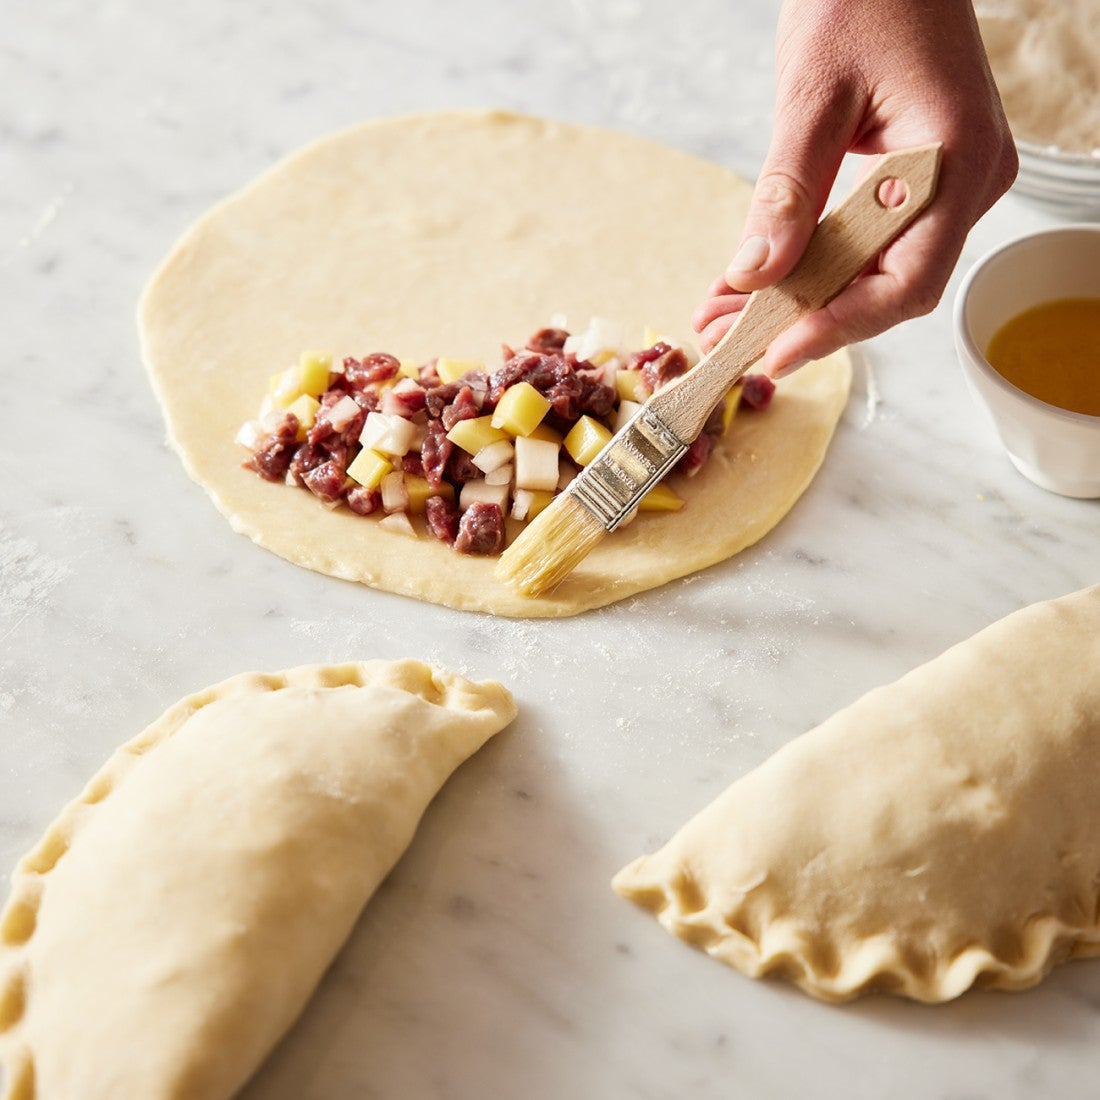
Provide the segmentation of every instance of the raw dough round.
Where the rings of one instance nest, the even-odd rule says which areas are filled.
[[[624,133],[496,112],[436,113],[368,123],[310,145],[210,212],[183,237],[146,289],[139,313],[144,353],[177,452],[236,530],[292,562],[317,571],[455,608],[521,617],[562,616],[605,605],[721,561],[762,537],[784,516],[815,474],[847,397],[851,367],[843,353],[809,366],[784,383],[766,414],[740,416],[707,467],[688,484],[672,484],[688,501],[681,513],[644,517],[604,541],[554,594],[537,600],[522,597],[493,577],[495,559],[459,555],[434,538],[394,534],[344,509],[328,511],[309,493],[266,482],[240,467],[245,452],[233,441],[240,424],[254,416],[270,376],[310,347],[345,355],[382,351],[423,361],[439,354],[499,364],[501,341],[520,343],[559,312],[579,331],[593,315],[613,319],[640,335],[645,325],[690,343],[689,314],[735,243],[752,193],[749,184],[725,168]]]

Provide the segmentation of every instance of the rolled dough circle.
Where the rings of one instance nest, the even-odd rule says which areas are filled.
[[[578,331],[595,315],[622,323],[640,341],[644,325],[690,344],[689,315],[736,242],[751,196],[751,186],[726,168],[629,134],[500,112],[445,112],[370,122],[313,143],[213,209],[183,236],[146,288],[139,312],[143,356],[166,417],[169,437],[188,470],[237,530],[285,559],[312,570],[446,606],[516,617],[561,617],[616,601],[724,560],[760,538],[784,516],[816,473],[847,396],[851,366],[843,353],[810,365],[784,383],[766,414],[741,414],[700,475],[671,482],[688,503],[679,513],[645,516],[607,538],[550,597],[528,600],[493,578],[495,559],[460,555],[432,537],[408,538],[344,509],[327,511],[310,493],[263,481],[240,466],[245,453],[233,440],[240,425],[254,416],[271,374],[293,363],[303,349],[321,348],[343,355],[382,351],[422,361],[440,354],[499,364],[501,342],[520,344],[558,312]]]

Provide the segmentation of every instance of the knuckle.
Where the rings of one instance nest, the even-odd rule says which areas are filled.
[[[789,221],[803,218],[811,213],[811,205],[803,187],[791,176],[781,172],[771,172],[761,177],[756,186],[754,197],[758,210],[768,218],[778,221]]]
[[[941,300],[941,290],[935,285],[924,282],[920,282],[910,287],[901,304],[904,314],[903,319],[927,315],[935,309]]]
[[[997,194],[1003,194],[1010,188],[1017,176],[1019,168],[1019,157],[1015,143],[1010,139],[1004,144],[994,175],[995,183],[999,190]]]

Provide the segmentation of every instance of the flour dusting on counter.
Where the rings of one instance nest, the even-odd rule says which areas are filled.
[[[73,572],[69,566],[46,557],[31,539],[14,535],[0,523],[0,592],[3,596],[0,606],[0,638],[7,638],[26,617],[43,606],[52,590]]]

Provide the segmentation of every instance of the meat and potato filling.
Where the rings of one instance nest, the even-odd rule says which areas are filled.
[[[527,522],[548,505],[657,389],[686,372],[692,364],[687,351],[649,332],[640,351],[627,351],[615,327],[595,319],[584,333],[572,335],[560,324],[538,330],[520,350],[504,345],[501,365],[491,372],[480,362],[440,357],[420,364],[380,352],[334,364],[330,355],[306,352],[296,365],[274,376],[258,418],[245,424],[236,438],[250,451],[244,466],[266,479],[309,490],[328,508],[344,507],[361,516],[377,514],[389,529],[417,537],[419,524],[460,553],[494,555],[504,550],[507,517]],[[727,394],[676,468],[691,477],[704,466],[716,441],[726,433],[738,408],[763,410],[770,401],[775,386],[764,375],[748,375]],[[643,499],[638,511],[676,511],[684,500],[662,482]]]

